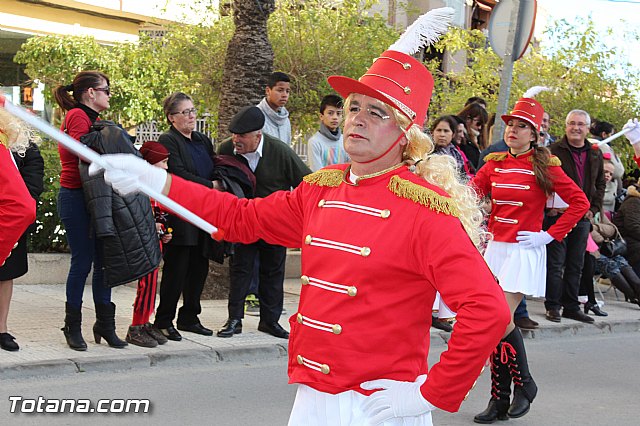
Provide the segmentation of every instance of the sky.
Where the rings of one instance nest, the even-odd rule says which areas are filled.
[[[634,46],[624,46],[619,38],[608,37],[605,33],[608,26],[618,29],[623,29],[627,28],[640,31],[640,0],[538,0],[538,14],[536,20],[535,36],[542,41],[542,46],[550,42],[544,38],[543,32],[547,22],[564,18],[570,22],[578,17],[586,17],[591,16],[598,29],[600,29],[606,42],[618,47],[621,59],[627,60],[640,68],[640,43]]]

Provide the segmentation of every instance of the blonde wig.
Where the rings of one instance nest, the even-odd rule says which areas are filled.
[[[24,123],[9,113],[4,109],[0,108],[0,143],[13,152],[14,152],[23,157],[31,142],[39,142],[39,136],[29,127]]]
[[[456,205],[460,213],[459,218],[466,232],[477,247],[481,248],[490,235],[482,228],[484,215],[480,205],[480,200],[473,188],[461,180],[455,161],[452,157],[445,155],[433,155],[434,144],[430,137],[422,131],[418,125],[413,124],[408,130],[404,131],[411,123],[407,117],[395,109],[391,109],[399,126],[403,130],[408,141],[403,154],[403,160],[413,171],[417,175],[447,192]]]

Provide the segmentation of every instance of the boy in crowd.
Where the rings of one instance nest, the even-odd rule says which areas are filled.
[[[314,172],[328,165],[345,163],[351,161],[343,146],[343,137],[340,127],[343,115],[343,99],[336,95],[327,95],[322,100],[320,106],[320,129],[308,140],[309,150],[309,161],[311,170]]]
[[[264,97],[257,106],[262,111],[266,118],[264,126],[263,133],[278,139],[291,146],[291,125],[288,111],[285,107],[290,94],[290,79],[287,74],[280,72],[274,72],[269,77]]]

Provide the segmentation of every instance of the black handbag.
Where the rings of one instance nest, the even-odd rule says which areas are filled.
[[[605,240],[600,246],[600,253],[606,257],[611,258],[617,256],[622,256],[626,255],[627,251],[627,246],[626,242],[616,228],[616,234],[614,238],[609,240]]]

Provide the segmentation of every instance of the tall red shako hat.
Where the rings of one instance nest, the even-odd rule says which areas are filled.
[[[519,99],[515,104],[513,109],[510,114],[500,116],[506,125],[510,119],[515,118],[526,121],[533,125],[537,132],[541,132],[541,125],[543,117],[544,109],[540,103],[533,98],[542,91],[549,90],[549,88],[542,86],[534,86],[525,92],[522,98]]]
[[[392,46],[378,57],[364,75],[357,80],[342,76],[329,76],[328,81],[335,91],[345,98],[352,93],[362,94],[379,100],[395,108],[410,119],[412,123],[422,126],[428,109],[434,84],[433,77],[424,65],[411,56],[423,46],[433,44],[440,36],[446,32],[455,12],[452,8],[446,7],[433,10],[419,17]]]

